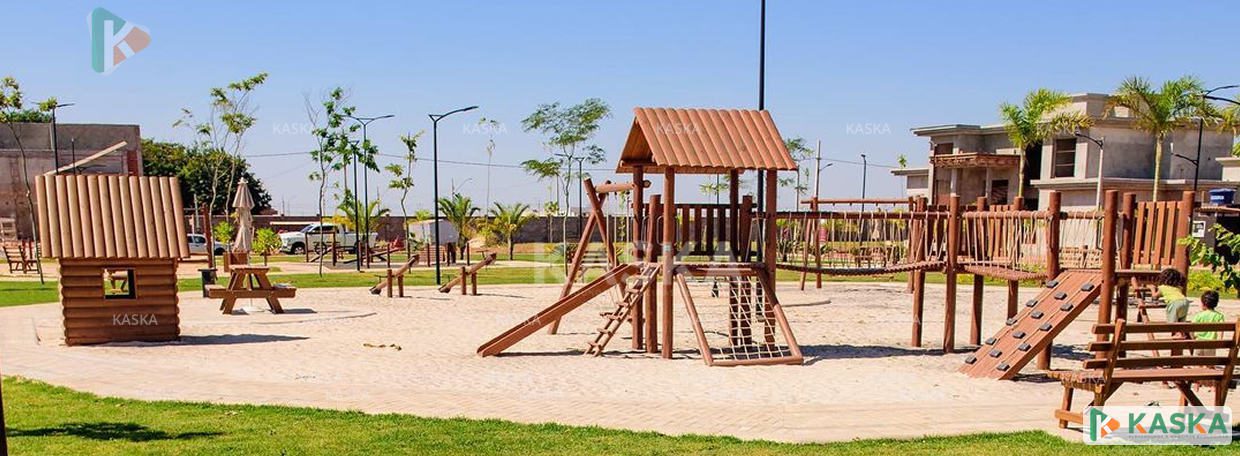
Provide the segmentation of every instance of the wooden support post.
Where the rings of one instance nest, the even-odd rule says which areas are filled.
[[[1050,279],[1057,277],[1060,272],[1059,252],[1060,248],[1061,204],[1061,194],[1057,191],[1052,191],[1048,193],[1047,210],[1049,215],[1045,234],[1047,238],[1046,247],[1047,274]],[[1053,338],[1047,341],[1045,349],[1038,354],[1037,368],[1044,370],[1050,369],[1054,343]]]
[[[972,304],[970,326],[970,345],[981,345],[981,337],[982,323],[981,318],[983,309],[984,281],[984,277],[979,274],[974,274],[972,285]]]
[[[1172,241],[1174,245],[1174,267],[1186,278],[1188,277],[1190,262],[1187,245],[1179,243],[1178,240],[1187,237],[1190,233],[1192,216],[1195,204],[1195,194],[1191,191],[1184,191],[1181,199],[1178,204],[1175,231]]]
[[[405,297],[404,278],[404,274],[397,276],[396,281],[397,279],[398,295],[400,297]]]
[[[946,279],[945,314],[943,342],[943,350],[948,353],[954,352],[955,346],[955,328],[958,261],[958,255],[960,251],[960,195],[952,194],[949,199],[949,210],[945,274]]]
[[[921,347],[923,330],[925,286],[925,271],[920,269],[911,270],[913,301],[913,317],[911,346],[916,347]],[[931,226],[928,217],[920,223],[910,219],[910,229],[915,230],[910,235],[910,249],[914,261],[923,261],[927,254],[923,242],[930,237],[929,231]],[[919,198],[916,203],[915,212],[926,212],[928,208],[925,198]]]
[[[478,294],[478,275],[476,271],[470,275],[471,291],[470,295],[477,296]]]
[[[729,208],[731,213],[729,230],[728,235],[729,239],[730,261],[736,261],[741,249],[740,245],[741,225],[742,218],[738,215],[741,209],[740,205],[739,186],[739,170],[730,170],[728,174],[729,184]]]
[[[1132,268],[1134,254],[1136,195],[1132,193],[1125,193],[1122,198],[1119,234],[1119,246],[1118,269],[1128,269]],[[1128,320],[1127,315],[1128,307],[1127,303],[1130,290],[1128,281],[1117,281],[1116,302],[1114,312],[1116,318]],[[1101,234],[1105,236],[1117,235],[1113,232]]]
[[[661,287],[661,307],[660,312],[662,340],[661,355],[663,359],[671,359],[674,350],[673,299],[673,291],[675,268],[676,217],[675,210],[675,170],[669,167],[665,170],[664,177],[663,226],[663,242],[661,247],[662,265],[663,265]]]
[[[466,266],[460,266],[459,273],[459,281],[461,288],[461,295],[463,296],[468,294],[468,272]]]
[[[630,245],[631,259],[640,264],[646,261],[645,254],[646,242],[643,237],[644,178],[644,167],[638,166],[634,168],[633,177],[634,187],[630,198],[631,202]],[[632,350],[640,350],[644,348],[646,342],[644,337],[645,333],[644,322],[645,318],[645,292],[637,296],[632,307],[630,319],[632,336],[631,345]]]
[[[972,286],[972,303],[970,325],[970,345],[981,345],[981,334],[983,311],[984,285],[984,277],[978,274],[974,274]],[[980,196],[975,201],[976,208],[979,212],[983,212],[987,210],[987,196]],[[973,242],[984,242],[985,237],[981,235],[977,235]],[[981,248],[981,246],[973,246],[976,248]]]
[[[389,268],[386,273],[386,282],[387,284],[386,289],[386,293],[388,298],[393,298],[393,270]]]
[[[1103,276],[1097,320],[1098,324],[1104,324],[1112,322],[1112,304],[1114,296],[1116,278],[1115,273],[1115,265],[1117,253],[1117,247],[1114,236],[1117,217],[1117,203],[1118,191],[1110,190],[1105,193],[1103,208],[1101,272]],[[1105,334],[1097,334],[1097,341],[1105,341],[1107,337]],[[1097,353],[1101,356],[1106,356],[1101,352]]]
[[[646,352],[651,354],[658,353],[658,314],[657,310],[658,298],[658,287],[653,284],[647,288],[646,295],[644,299],[646,320]],[[655,249],[658,230],[658,222],[662,219],[658,215],[661,211],[661,195],[653,195],[647,212],[648,216],[646,222],[645,238],[647,242],[647,260],[653,262],[657,260],[657,250]]]
[[[765,236],[763,258],[766,268],[766,273],[770,279],[769,283],[774,286],[776,282],[777,238],[777,226],[775,217],[777,211],[778,172],[774,170],[767,170],[766,183],[764,211],[764,232]]]
[[[911,346],[915,347],[922,347],[922,340],[924,311],[925,279],[925,271],[921,270],[916,270],[912,272],[914,280],[913,285],[913,313],[912,338]]]
[[[1011,318],[1015,316],[1018,310],[1019,290],[1019,281],[1015,280],[1007,280],[1006,318]]]

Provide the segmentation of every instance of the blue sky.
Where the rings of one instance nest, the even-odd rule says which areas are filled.
[[[61,112],[63,122],[138,123],[147,137],[188,142],[190,134],[172,127],[182,108],[205,109],[207,89],[266,70],[272,77],[255,95],[258,121],[244,151],[275,198],[272,204],[305,213],[315,206],[314,185],[306,180],[313,165],[308,156],[269,156],[309,150],[314,143],[305,126],[304,93],[316,97],[334,85],[347,88],[361,115],[396,114],[371,126],[370,133],[384,153],[400,154],[399,134],[431,128],[426,114],[477,103],[482,109],[443,121],[440,131],[440,158],[485,163],[485,135],[465,129],[483,116],[503,122],[493,162],[509,165],[544,154],[538,135],[521,132],[520,121],[541,103],[602,98],[615,110],[594,141],[610,154],[606,167],[612,166],[629,129],[632,106],[755,108],[757,96],[757,1],[518,1],[376,2],[11,2],[7,4],[0,72],[18,77],[31,101],[52,95],[78,105]],[[1235,55],[1240,7],[1233,2],[1047,1],[1016,5],[994,2],[843,2],[770,0],[768,7],[767,105],[784,135],[822,141],[826,158],[855,162],[865,152],[873,163],[892,165],[904,153],[914,165],[924,163],[927,142],[908,133],[909,128],[931,124],[995,122],[1000,101],[1017,101],[1029,89],[1045,87],[1071,92],[1107,92],[1130,74],[1160,80],[1193,73],[1209,84],[1240,83],[1240,60]],[[97,5],[149,29],[152,45],[105,77],[92,72],[86,16]],[[490,177],[492,201],[540,203],[548,198],[546,186],[511,168],[494,168]],[[476,166],[441,164],[441,191],[454,185],[480,202],[486,198],[486,170]],[[859,196],[862,167],[841,161],[824,173],[824,196]],[[897,196],[900,182],[880,167],[871,167],[868,180],[870,196]],[[429,205],[430,163],[418,164],[413,207]],[[420,155],[430,157],[429,140]],[[383,197],[395,209],[395,196]]]

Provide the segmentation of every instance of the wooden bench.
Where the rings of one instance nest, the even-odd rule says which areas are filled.
[[[1105,339],[1088,344],[1088,350],[1094,353],[1094,358],[1084,361],[1082,370],[1049,371],[1047,375],[1062,382],[1064,390],[1061,406],[1054,413],[1060,428],[1066,428],[1068,423],[1082,424],[1082,414],[1071,410],[1074,391],[1079,389],[1094,394],[1091,406],[1102,406],[1125,383],[1165,382],[1174,385],[1181,392],[1181,405],[1203,405],[1192,389],[1194,385],[1213,387],[1215,406],[1224,406],[1228,390],[1234,387],[1233,371],[1240,342],[1240,321],[1232,323],[1127,323],[1122,318],[1112,324],[1094,325],[1093,333]],[[1197,332],[1219,332],[1219,337],[1214,340],[1183,339],[1182,334],[1192,334]],[[1126,340],[1127,335],[1154,335],[1151,339]],[[1157,356],[1159,350],[1171,353],[1184,353],[1184,356]],[[1213,354],[1200,352],[1212,349]]]
[[[8,267],[9,273],[20,272],[25,273],[37,271],[37,265],[38,259],[34,258],[33,249],[28,249],[21,244],[13,243],[3,245],[3,253]]]

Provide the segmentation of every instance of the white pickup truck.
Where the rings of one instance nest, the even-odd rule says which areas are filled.
[[[346,228],[329,223],[316,223],[307,226],[296,232],[286,232],[279,235],[282,243],[281,251],[294,254],[300,254],[305,252],[307,248],[316,251],[325,246],[330,246],[333,242],[351,251],[355,249],[357,238],[357,233],[349,232]],[[369,246],[373,246],[377,238],[377,233],[368,233],[364,240]]]

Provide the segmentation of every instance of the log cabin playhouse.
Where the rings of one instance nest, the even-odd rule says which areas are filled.
[[[593,231],[600,235],[609,267],[603,275],[576,288],[574,280],[566,280],[559,301],[479,347],[478,355],[496,355],[547,326],[553,333],[561,318],[599,296],[609,297],[614,308],[600,315],[602,325],[583,351],[588,355],[601,356],[609,341],[627,324],[630,328],[632,349],[671,359],[674,352],[674,293],[679,292],[703,361],[708,365],[801,364],[803,357],[777,298],[774,286],[776,233],[774,213],[777,193],[777,172],[797,169],[768,111],[753,110],[635,108],[635,117],[616,171],[632,175],[632,182],[600,184],[585,183],[592,210],[572,259],[568,277],[577,278]],[[685,174],[727,175],[730,188],[728,202],[720,204],[680,204],[676,197],[677,176]],[[628,235],[634,262],[619,263],[614,242],[605,226],[602,204],[611,194],[630,192]],[[764,211],[755,211],[752,196],[739,197],[740,177],[745,171],[764,175]],[[716,292],[695,296],[686,278],[710,278],[723,285]],[[650,173],[664,177],[662,195],[646,195]]]
[[[131,341],[158,342],[176,340],[179,336],[179,324],[176,270],[179,260],[189,256],[179,183],[176,178],[109,175],[44,175],[36,178],[37,211],[42,255],[58,260],[65,345],[79,345]]]

